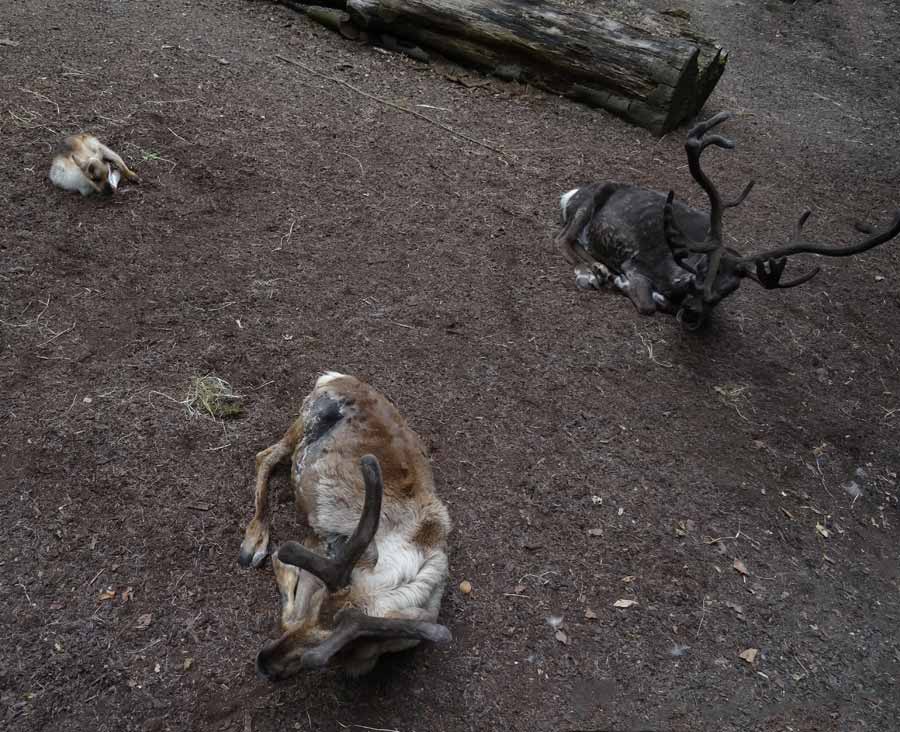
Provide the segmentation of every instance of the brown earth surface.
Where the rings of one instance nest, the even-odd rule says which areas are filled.
[[[282,7],[248,0],[2,1],[0,63],[0,480],[6,549],[0,562],[0,726],[9,730],[385,730],[846,731],[895,729],[900,709],[900,579],[898,490],[900,405],[900,266],[896,243],[853,259],[826,261],[822,275],[801,289],[771,293],[749,284],[723,305],[706,333],[686,335],[672,318],[641,319],[624,297],[575,290],[571,270],[552,249],[560,191],[589,180],[632,180],[704,203],[684,166],[683,130],[659,140],[602,112],[510,83],[468,88],[448,78],[464,72],[349,43]],[[431,447],[439,490],[454,519],[450,581],[441,616],[455,634],[449,649],[422,648],[382,661],[371,677],[350,681],[330,671],[271,686],[254,678],[254,653],[274,632],[279,601],[270,568],[245,572],[236,561],[243,526],[250,516],[253,454],[282,435],[319,371],[342,369],[367,379],[394,400]],[[680,0],[696,24],[732,49],[730,66],[706,111],[733,110],[736,152],[711,152],[707,166],[730,192],[755,176],[758,188],[726,221],[731,245],[747,250],[785,240],[800,209],[811,206],[810,236],[832,241],[853,239],[853,221],[886,222],[900,201],[900,10],[892,0],[795,2]],[[144,180],[108,200],[86,199],[51,188],[46,176],[53,144],[77,130],[90,130],[121,152]],[[208,373],[227,379],[246,397],[243,418],[222,422],[189,414],[183,404],[192,377]],[[279,59],[278,53],[505,151],[504,156]],[[285,504],[276,511],[275,541],[296,536],[297,520]],[[547,621],[561,616],[564,644]],[[738,655],[757,648],[753,665]]]

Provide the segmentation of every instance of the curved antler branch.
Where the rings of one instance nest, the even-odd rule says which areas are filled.
[[[748,270],[747,275],[766,289],[786,289],[802,285],[816,276],[820,271],[820,267],[815,267],[810,271],[800,277],[782,284],[780,280],[787,263],[787,258],[777,259],[771,259],[756,261],[756,271],[755,275]]]
[[[737,198],[727,203],[723,204],[723,208],[733,208],[739,206],[747,197],[755,185],[755,180],[751,180]]]
[[[744,261],[750,263],[778,259],[801,253],[807,253],[835,257],[853,256],[885,243],[896,237],[900,232],[900,209],[896,212],[892,224],[886,229],[873,235],[859,243],[842,247],[831,247],[824,244],[800,242],[803,227],[810,215],[810,211],[806,210],[800,216],[795,226],[792,241],[786,245],[760,254],[745,257]]]
[[[379,525],[383,492],[383,483],[379,463],[373,455],[366,455],[360,460],[365,486],[365,500],[360,520],[354,532],[344,545],[339,549],[334,559],[323,557],[312,552],[295,541],[288,541],[280,547],[277,554],[279,560],[306,570],[323,581],[331,592],[335,592],[349,585],[353,568],[365,552],[374,537]]]
[[[691,175],[708,196],[710,206],[709,227],[704,243],[688,242],[684,247],[695,253],[709,254],[723,245],[722,219],[724,210],[738,206],[746,199],[755,184],[752,180],[737,198],[725,203],[718,189],[702,168],[700,161],[703,150],[712,145],[725,149],[734,149],[735,141],[718,134],[706,136],[708,132],[732,117],[731,113],[723,112],[695,126],[689,131],[685,146]]]

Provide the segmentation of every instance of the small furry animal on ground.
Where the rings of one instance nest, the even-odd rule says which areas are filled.
[[[83,133],[68,137],[63,141],[64,150],[53,159],[49,175],[51,182],[58,187],[68,191],[77,191],[83,196],[94,194],[110,195],[116,191],[122,176],[134,183],[140,182],[138,176],[130,169],[119,155],[90,134]]]

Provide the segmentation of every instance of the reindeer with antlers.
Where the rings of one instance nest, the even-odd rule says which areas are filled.
[[[801,241],[802,229],[811,211],[801,213],[790,244],[746,257],[723,243],[723,212],[742,203],[755,185],[752,180],[736,199],[726,202],[700,165],[700,156],[709,145],[732,150],[736,143],[718,134],[706,136],[708,132],[732,116],[723,112],[691,129],[685,146],[692,178],[705,190],[711,207],[707,215],[664,194],[633,185],[616,183],[591,184],[565,193],[561,199],[564,226],[554,242],[570,264],[576,265],[576,285],[582,289],[599,288],[609,284],[629,297],[640,314],[649,315],[659,311],[677,314],[677,319],[691,329],[701,326],[718,303],[738,289],[743,278],[748,277],[767,289],[791,288],[809,281],[820,271],[818,267],[791,281],[781,281],[789,256],[806,253],[837,257],[852,256],[889,241],[900,233],[900,210],[890,227],[853,246],[833,247]]]
[[[299,671],[336,665],[352,676],[370,672],[381,654],[403,650],[424,640],[444,644],[452,638],[447,628],[436,622],[448,569],[445,543],[451,526],[446,508],[434,493],[434,481],[424,446],[393,405],[375,389],[351,376],[330,372],[320,377],[302,405],[301,414],[280,441],[256,455],[255,515],[246,530],[240,553],[241,565],[258,567],[267,556],[269,539],[268,481],[276,464],[289,461],[297,507],[311,528],[302,545],[294,540],[283,543],[271,557],[282,601],[281,637],[260,649],[256,661],[258,673],[271,680],[283,679]]]

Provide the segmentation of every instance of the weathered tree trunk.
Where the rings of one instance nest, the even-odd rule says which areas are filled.
[[[591,0],[591,11],[635,28],[656,38],[668,38],[684,40],[698,47],[698,103],[690,116],[696,116],[715,87],[725,70],[728,54],[716,41],[700,33],[691,25],[689,12],[682,9],[672,9],[659,12],[634,0]]]
[[[544,0],[348,0],[347,8],[353,22],[363,28],[390,33],[436,50],[455,60],[510,79],[518,79],[611,111],[663,135],[701,108],[711,88],[705,89],[698,64],[699,46],[679,38],[656,38],[641,30],[596,14],[563,8]]]
[[[724,71],[727,55],[717,44],[695,33],[685,22],[651,11],[630,0],[598,0],[599,13],[559,7],[550,0],[327,0],[328,5],[346,6],[351,24],[360,30],[360,37],[379,38],[383,33],[434,50],[458,62],[509,80],[526,82],[608,110],[662,135],[698,113]],[[307,15],[354,38],[343,15],[325,9],[306,9]],[[279,0],[291,6],[306,4],[299,0]]]
[[[300,12],[304,12],[306,6],[312,5],[316,6],[334,8],[344,10],[346,7],[346,0],[273,0],[277,3],[284,5]]]

